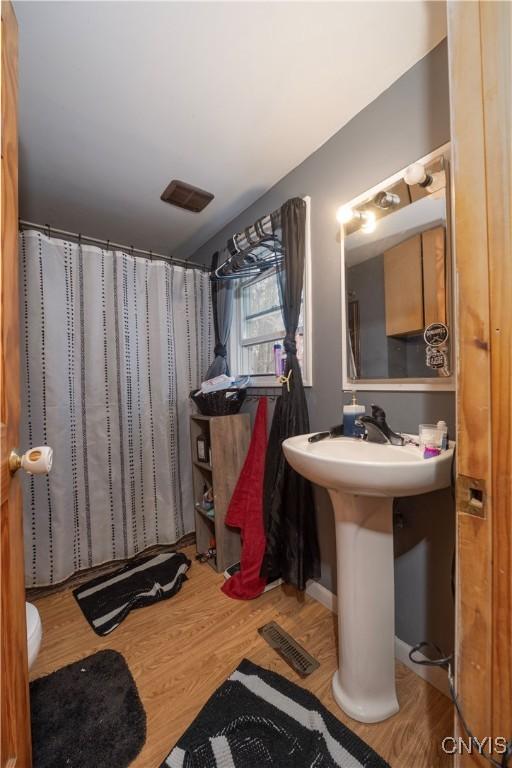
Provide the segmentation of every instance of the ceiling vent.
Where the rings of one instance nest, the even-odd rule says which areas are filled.
[[[208,192],[181,181],[177,180],[172,180],[161,195],[161,200],[170,204],[189,211],[197,213],[203,210],[211,201],[215,196]]]

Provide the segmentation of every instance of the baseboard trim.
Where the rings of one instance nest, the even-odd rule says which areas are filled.
[[[395,657],[417,675],[428,682],[442,693],[448,697],[450,696],[448,681],[446,672],[440,668],[417,665],[409,659],[409,653],[412,647],[402,640],[395,636]],[[337,613],[337,604],[336,595],[318,582],[314,581],[309,581],[306,588],[306,594],[321,604],[333,613]],[[426,660],[426,656],[418,652],[417,657],[421,660]]]
[[[329,590],[319,582],[310,580],[307,584],[306,589],[306,593],[315,600],[320,603],[329,610],[334,613],[337,613],[337,602],[336,595]]]

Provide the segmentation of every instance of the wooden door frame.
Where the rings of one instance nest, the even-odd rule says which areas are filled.
[[[460,2],[448,0],[448,24],[455,247],[458,305],[457,425],[457,561],[456,642],[456,687],[465,718],[476,737],[512,737],[512,297],[511,202],[512,180],[511,151],[512,73],[511,69],[512,5],[507,2]],[[456,766],[488,766],[482,756],[465,754],[456,757]],[[461,725],[457,721],[456,734],[466,736]]]
[[[8,461],[10,450],[18,447],[20,406],[19,358],[18,269],[18,140],[17,107],[18,43],[16,17],[10,0],[1,0],[1,96],[2,100],[1,225],[0,286],[0,452],[1,464],[0,613],[0,767],[5,768],[31,768],[30,714],[28,680],[27,641],[25,610],[23,519],[21,492],[18,481],[10,475]]]

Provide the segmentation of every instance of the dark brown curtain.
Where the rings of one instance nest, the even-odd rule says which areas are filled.
[[[264,488],[264,513],[267,545],[261,573],[270,581],[279,577],[301,590],[305,590],[307,579],[320,577],[320,562],[312,488],[310,482],[294,471],[286,461],[282,448],[283,441],[289,437],[309,432],[309,418],[301,372],[296,353],[296,334],[300,312],[303,285],[305,258],[306,204],[301,198],[293,198],[286,202],[273,222],[275,228],[281,227],[281,239],[284,252],[284,266],[278,273],[285,332],[284,347],[287,353],[286,374],[289,379],[276,403],[270,432],[265,465]]]

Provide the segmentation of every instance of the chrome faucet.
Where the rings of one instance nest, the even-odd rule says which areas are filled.
[[[381,443],[388,443],[394,445],[404,445],[405,441],[403,436],[392,431],[386,422],[386,415],[383,409],[377,405],[372,404],[372,416],[363,415],[356,419],[356,424],[363,427],[366,432],[366,438],[368,442]]]

